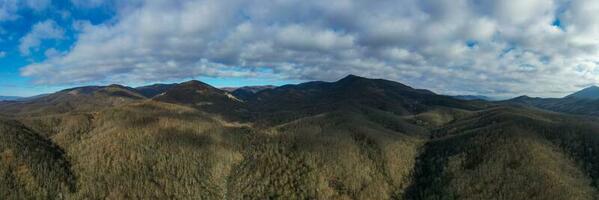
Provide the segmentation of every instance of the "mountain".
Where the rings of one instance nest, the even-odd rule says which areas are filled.
[[[271,89],[275,88],[275,86],[270,85],[266,85],[264,86],[248,86],[236,88],[222,88],[225,90],[231,92],[231,94],[238,98],[243,100],[247,100],[251,98],[257,93],[264,90]]]
[[[165,92],[171,88],[177,85],[178,84],[152,84],[154,85],[143,86],[135,88],[136,91],[148,98],[151,98],[156,96]]]
[[[65,90],[28,102],[0,102],[0,195],[9,199],[235,199],[553,199],[598,199],[599,190],[599,123],[594,117],[568,115],[536,109],[524,104],[539,100],[528,97],[517,98],[518,103],[466,101],[382,79],[371,79],[352,75],[333,82],[310,82],[261,90],[243,101],[228,92],[199,81],[191,81],[175,84],[154,95],[136,89],[118,85],[81,87]]]
[[[7,103],[0,107],[0,112],[13,115],[41,115],[65,113],[75,111],[94,111],[109,106],[116,106],[132,102],[137,100],[146,99],[143,95],[137,92],[134,88],[118,85],[110,85],[108,86],[89,86],[73,88],[60,91],[52,94],[44,95],[24,101],[20,101]]]
[[[171,103],[188,105],[202,110],[208,112],[222,115],[224,117],[234,118],[239,119],[239,117],[247,117],[247,110],[243,101],[234,96],[230,93],[197,80],[189,81],[174,85],[164,92],[154,97],[153,100]]]
[[[599,87],[595,86],[591,86],[569,95],[564,98],[569,98],[584,99],[595,100],[599,99]]]
[[[167,102],[183,104],[189,104],[198,106],[207,105],[211,105],[220,103],[225,102],[241,102],[237,99],[228,92],[217,88],[197,80],[185,82],[172,86],[164,92],[154,97],[155,100],[163,101]]]
[[[18,101],[29,101],[43,97],[48,95],[50,94],[38,94],[40,95],[36,95],[28,97],[23,97],[18,99]]]
[[[289,120],[304,115],[311,115],[328,112],[341,109],[356,109],[364,107],[374,108],[387,111],[399,115],[406,115],[418,113],[430,110],[436,107],[452,107],[462,109],[474,109],[480,106],[475,103],[468,103],[453,98],[435,94],[427,90],[415,89],[399,83],[381,79],[371,79],[360,77],[354,75],[350,75],[335,82],[309,82],[296,85],[287,85],[259,92],[247,101],[248,106],[257,113],[267,114],[264,117],[281,121]]]
[[[515,105],[528,106],[552,111],[573,114],[599,116],[599,87],[592,86],[582,90],[566,96],[562,98],[534,98],[526,96],[522,96],[507,100],[498,102],[498,103]]]
[[[462,100],[480,100],[486,101],[490,101],[494,100],[486,96],[478,95],[456,95],[451,97],[456,98]]]

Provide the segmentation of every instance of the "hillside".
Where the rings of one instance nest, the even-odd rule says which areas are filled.
[[[248,114],[244,101],[239,99],[230,93],[199,81],[194,80],[174,85],[164,92],[154,97],[153,99],[158,101],[185,105],[197,108],[203,111],[219,115],[230,120],[242,120],[248,118]]]
[[[75,191],[76,187],[75,178],[71,169],[71,165],[67,159],[65,153],[59,146],[18,122],[12,120],[0,119],[0,196],[7,199],[42,199],[55,198],[63,194]]]
[[[462,100],[477,100],[492,101],[493,99],[489,97],[480,95],[456,95],[451,97],[456,98]]]
[[[148,98],[151,98],[163,93],[175,86],[178,84],[152,84],[154,85],[143,86],[135,88],[136,92],[137,91],[144,96]]]
[[[408,191],[407,199],[580,199],[597,199],[597,185],[596,164],[599,160],[594,158],[595,152],[591,146],[596,146],[599,141],[596,134],[598,124],[591,120],[567,117],[530,110],[509,108],[496,108],[483,111],[435,130],[432,139],[426,144],[417,164],[415,181]]]
[[[285,122],[296,118],[328,112],[336,110],[352,109],[365,106],[390,112],[396,115],[408,115],[415,114],[427,111],[435,107],[447,107],[463,109],[477,109],[485,106],[482,104],[465,102],[449,97],[435,94],[427,90],[415,89],[400,83],[379,79],[371,79],[350,75],[335,82],[311,82],[294,85],[287,85],[259,92],[247,101],[248,106],[259,114],[259,120]]]
[[[84,112],[95,111],[106,107],[122,105],[135,101],[145,99],[145,97],[132,88],[119,85],[110,85],[108,86],[91,86],[81,87],[63,90],[52,94],[44,95],[40,97],[23,101],[4,103],[0,108],[0,113],[15,115],[22,115],[35,116],[64,113],[76,111]]]
[[[271,85],[268,85],[264,86],[248,86],[237,88],[224,88],[222,89],[231,92],[231,94],[240,99],[246,101],[250,99],[255,96],[258,92],[260,92],[264,90],[276,88],[276,87]]]
[[[11,199],[311,199],[597,199],[599,184],[599,149],[593,147],[599,145],[599,124],[595,118],[560,114],[519,106],[498,105],[479,101],[464,101],[386,80],[349,76],[334,82],[311,82],[263,90],[242,101],[230,93],[199,81],[191,81],[173,85],[153,96],[124,86],[105,86],[76,88],[49,95],[47,100],[18,104],[0,104],[0,113],[6,117],[0,121],[0,149],[2,153],[0,194]],[[69,109],[55,111],[66,103],[77,104]]]

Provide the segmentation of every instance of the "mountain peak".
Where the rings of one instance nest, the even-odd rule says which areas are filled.
[[[178,85],[184,87],[202,88],[208,88],[218,90],[218,89],[208,84],[201,81],[195,80],[191,80],[189,81],[183,82]]]
[[[356,75],[350,74],[348,75],[341,79],[341,80],[350,79],[364,79],[366,78],[362,77]]]
[[[191,85],[206,84],[202,82],[197,80],[190,80],[188,81],[183,82],[180,84],[185,85]]]
[[[596,100],[594,99],[599,99],[599,87],[593,85],[579,91],[569,95],[564,98],[570,98],[587,99],[591,99]]]
[[[128,88],[126,86],[118,84],[111,84],[107,86],[105,87],[123,88]]]
[[[370,80],[367,78],[351,74],[348,75],[343,78],[337,81],[340,82],[351,82],[359,80]]]
[[[599,90],[599,87],[595,85],[591,85],[593,86],[590,86],[584,89],[596,90]]]

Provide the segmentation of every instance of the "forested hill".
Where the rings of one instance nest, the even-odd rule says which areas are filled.
[[[567,115],[519,106],[466,100],[441,95],[388,80],[365,78],[351,75],[334,82],[315,82],[239,91],[219,89],[197,80],[174,84],[159,84],[135,88],[118,85],[78,87],[24,101],[0,102],[0,195],[8,199],[598,199],[599,183],[599,124],[593,117]]]

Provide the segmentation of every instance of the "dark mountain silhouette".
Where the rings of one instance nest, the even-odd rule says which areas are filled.
[[[350,75],[335,82],[323,82],[317,81],[304,83],[296,85],[286,85],[272,89],[262,91],[247,100],[249,107],[259,113],[265,114],[270,118],[281,120],[292,119],[300,115],[312,115],[340,109],[353,109],[363,107],[375,108],[399,115],[403,115],[414,114],[430,110],[438,106],[451,107],[463,109],[474,109],[480,106],[473,103],[468,103],[448,97],[434,94],[433,92],[427,90],[415,89],[397,82],[380,79],[371,79],[360,77],[354,75]]]

